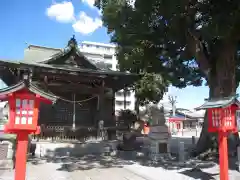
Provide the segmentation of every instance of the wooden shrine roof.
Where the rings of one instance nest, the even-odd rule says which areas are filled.
[[[53,102],[55,102],[58,98],[58,97],[50,93],[48,93],[40,89],[36,86],[30,82],[28,85],[24,81],[20,81],[20,82],[14,85],[4,88],[0,89],[0,100],[1,100],[5,101],[7,97],[8,94],[13,93],[17,91],[19,91],[25,88],[29,89],[29,91],[35,94],[37,94],[44,98],[45,98]]]
[[[63,76],[78,80],[81,82],[81,79],[86,78],[105,80],[105,87],[110,88],[117,90],[123,89],[123,88],[132,84],[141,77],[137,74],[126,73],[122,72],[103,69],[90,61],[82,55],[77,46],[76,41],[73,37],[68,43],[67,47],[63,49],[57,49],[44,47],[34,46],[29,46],[32,51],[27,50],[28,52],[23,61],[12,61],[0,60],[0,67],[2,72],[7,68],[18,70],[30,71],[36,75],[42,75],[44,74],[54,76]],[[44,54],[47,50],[49,53]]]
[[[218,98],[206,100],[204,104],[199,107],[196,108],[196,110],[208,109],[213,108],[224,108],[229,106],[233,104],[235,104],[240,105],[240,104],[237,98],[238,98],[238,95],[234,95],[234,96],[225,97],[221,98]]]

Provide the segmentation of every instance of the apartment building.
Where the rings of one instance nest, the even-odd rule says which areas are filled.
[[[79,46],[80,51],[90,60],[95,64],[98,64],[98,67],[102,67],[104,69],[110,69],[114,71],[118,71],[118,62],[115,55],[116,50],[116,46],[111,44],[108,44],[100,43],[83,41]],[[121,90],[115,93],[115,111],[116,113],[120,111],[122,109],[127,109],[134,110],[135,102],[135,97],[134,92],[130,91],[126,91],[126,105],[124,108],[124,92],[125,91]]]

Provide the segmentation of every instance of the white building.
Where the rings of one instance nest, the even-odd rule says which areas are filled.
[[[116,51],[116,46],[111,44],[108,44],[100,43],[83,41],[79,47],[80,51],[90,60],[94,63],[99,64],[100,64],[103,69],[110,69],[114,71],[118,71],[118,62],[115,55]],[[122,109],[124,109],[124,94],[123,90],[121,90],[115,93],[115,111],[118,112]],[[135,104],[135,97],[134,92],[127,91],[126,94],[126,109],[134,110]]]

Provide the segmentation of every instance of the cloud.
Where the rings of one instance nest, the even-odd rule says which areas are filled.
[[[95,0],[83,0],[81,1],[89,6],[89,7],[94,8],[94,6]]]
[[[72,2],[62,1],[64,2],[52,4],[49,8],[47,8],[46,12],[47,16],[54,19],[59,22],[66,23],[72,22],[74,19],[74,8]]]
[[[82,2],[83,3],[87,5],[91,8],[97,11],[99,15],[103,14],[101,12],[101,10],[100,10],[96,7],[94,6],[95,2],[95,0],[81,0]]]
[[[102,26],[102,22],[100,18],[92,18],[85,13],[86,12],[81,11],[79,15],[79,16],[76,21],[72,26],[75,32],[78,32],[82,34],[89,34],[93,32],[97,29],[101,27]]]
[[[79,12],[79,16],[75,17],[74,8],[73,3],[68,1],[64,1],[60,3],[55,3],[48,7],[46,11],[46,15],[51,18],[54,19],[59,22],[64,23],[72,23],[72,26],[75,32],[82,33],[80,34],[86,35],[91,33],[102,26],[102,22],[100,18],[93,18],[89,16],[83,11]],[[94,6],[95,0],[82,0],[82,2],[88,5],[88,7],[92,8],[98,12],[101,12]]]

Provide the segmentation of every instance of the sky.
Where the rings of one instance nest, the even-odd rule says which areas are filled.
[[[23,60],[24,50],[29,44],[59,48],[64,48],[69,40],[74,34],[78,42],[85,41],[90,41],[106,43],[110,43],[110,38],[106,30],[102,25],[101,17],[101,13],[97,8],[93,6],[95,0],[73,0],[71,1],[53,0],[0,0],[0,17],[2,17],[0,23],[0,59],[13,60]],[[165,104],[168,100],[168,95],[172,95],[177,97],[177,107],[192,109],[202,104],[205,98],[208,98],[208,88],[204,86],[200,87],[189,87],[182,89],[178,89],[171,86],[161,102]],[[4,84],[0,83],[0,87]]]

